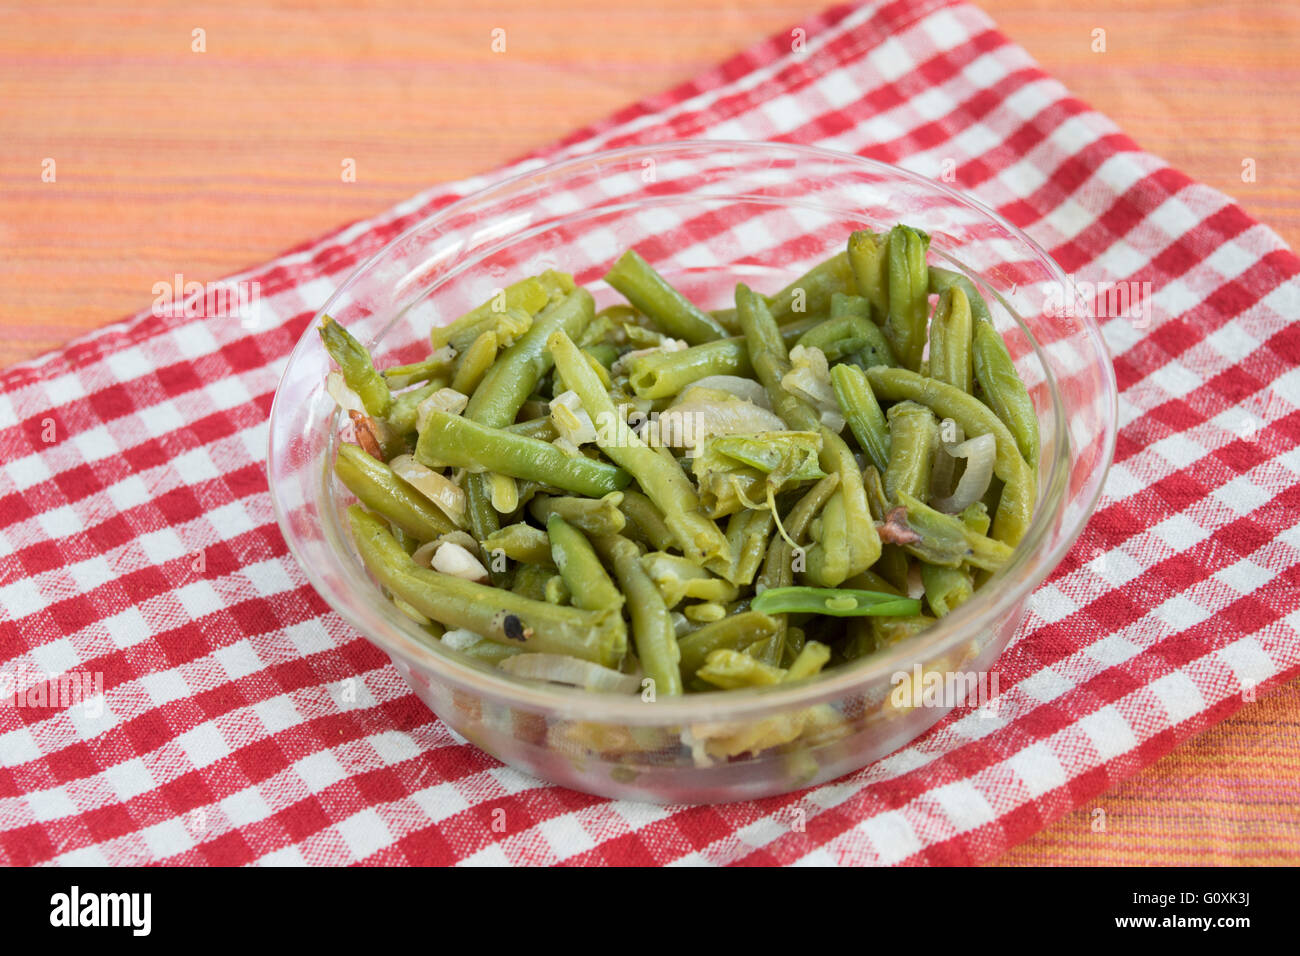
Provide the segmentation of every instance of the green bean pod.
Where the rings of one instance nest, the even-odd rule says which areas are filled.
[[[1031,467],[1036,468],[1040,450],[1037,414],[1026,388],[1015,367],[1003,339],[989,323],[979,321],[974,329],[973,359],[975,379],[979,384],[985,401],[1014,437],[1020,454]]]
[[[886,418],[862,370],[853,364],[841,363],[831,367],[830,374],[837,401],[848,425],[858,443],[872,464],[882,472],[888,467],[890,452],[890,433]]]
[[[624,499],[624,492],[613,492],[598,499],[564,496],[537,495],[528,505],[530,514],[536,519],[544,523],[553,515],[557,515],[587,535],[600,536],[621,533],[626,525],[626,519],[620,507]]]
[[[341,445],[335,464],[335,472],[343,483],[360,501],[420,541],[430,541],[456,529],[442,511],[411,485],[397,475],[383,462],[377,460],[355,445]]]
[[[638,397],[654,399],[666,398],[677,394],[691,383],[707,376],[722,375],[750,376],[751,370],[748,355],[742,338],[726,338],[674,352],[660,351],[638,356],[627,361],[629,384]]]
[[[847,254],[859,295],[868,299],[881,322],[889,312],[889,252],[888,241],[883,243],[873,232],[862,230],[853,233],[849,236]]]
[[[634,250],[628,249],[603,278],[607,283],[621,293],[641,312],[650,318],[670,335],[695,345],[725,337],[727,332],[714,318],[699,309],[674,288]]]
[[[1006,544],[978,533],[956,516],[943,513],[931,508],[906,492],[899,491],[897,500],[906,510],[907,525],[919,540],[901,543],[904,550],[930,564],[955,568],[966,565],[988,571],[996,571],[1005,565],[1013,550]]]
[[[610,464],[582,456],[570,457],[555,445],[499,429],[485,426],[462,417],[435,410],[429,416],[416,448],[416,458],[429,465],[443,464],[483,471],[491,471],[517,478],[531,480],[578,494],[598,497],[624,487],[632,477],[626,472]]]
[[[973,393],[972,325],[973,321],[968,299],[960,287],[955,286],[941,293],[930,327],[929,373],[932,377],[969,393]]]
[[[553,560],[571,595],[573,605],[588,610],[623,607],[624,598],[607,574],[591,544],[581,531],[566,522],[558,515],[552,514],[547,521],[547,530]]]
[[[681,655],[680,668],[682,674],[693,676],[705,663],[709,655],[716,650],[723,649],[739,650],[775,636],[783,629],[779,619],[757,612],[749,611],[731,615],[719,621],[706,624],[678,640]]]
[[[922,562],[920,566],[920,572],[928,604],[936,616],[943,617],[972,596],[974,588],[971,572],[966,568],[950,568]]]
[[[888,253],[889,291],[889,309],[884,331],[901,366],[912,371],[919,370],[925,346],[928,311],[928,296],[929,278],[926,257],[928,238],[910,227],[898,225],[890,232]]]
[[[354,336],[330,316],[325,315],[318,330],[327,352],[338,366],[348,387],[361,399],[367,413],[372,417],[381,418],[386,416],[392,401],[391,391],[385,378],[375,369],[369,352]]]
[[[653,681],[655,698],[678,696],[683,693],[680,663],[681,655],[671,615],[658,590],[642,567],[639,548],[630,540],[618,534],[595,539],[596,547],[613,567],[620,586],[626,596],[628,611],[631,619],[633,644],[644,674]]]
[[[353,537],[364,562],[380,584],[421,613],[447,627],[468,629],[494,642],[533,651],[569,655],[610,667],[617,667],[626,653],[626,633],[620,614],[615,610],[591,611],[528,599],[489,585],[480,584],[420,567],[402,550],[382,522],[355,505],[348,510]]]
[[[824,315],[829,312],[832,295],[837,292],[852,294],[857,292],[853,272],[846,253],[841,252],[820,263],[765,301],[773,318],[779,325],[812,315]]]
[[[890,434],[890,457],[883,478],[885,495],[891,501],[897,501],[900,491],[918,498],[925,498],[928,492],[935,451],[939,436],[939,428],[933,412],[927,406],[911,401],[904,401],[891,406],[887,415]]]

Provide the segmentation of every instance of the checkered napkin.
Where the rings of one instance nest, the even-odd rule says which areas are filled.
[[[464,863],[942,863],[986,860],[1133,773],[1300,667],[1299,454],[1300,260],[1227,198],[1169,168],[1064,90],[973,6],[927,0],[836,9],[743,53],[689,84],[648,100],[497,173],[434,190],[233,280],[260,283],[260,309],[242,322],[144,314],[0,375],[0,674],[17,697],[0,704],[0,863]],[[300,575],[272,518],[264,471],[267,413],[287,353],[336,284],[363,258],[429,212],[500,177],[567,154],[623,144],[691,137],[774,139],[821,144],[951,179],[1033,235],[1078,280],[1151,282],[1149,321],[1105,320],[1121,389],[1118,451],[1100,507],[1070,555],[1034,596],[1022,632],[998,664],[1002,698],[995,718],[959,710],[914,744],[847,778],[799,794],[725,806],[664,808],[610,801],[547,785],[504,766],[451,733],[409,691],[385,656],[331,613]],[[78,704],[67,704],[55,675],[86,680]]]

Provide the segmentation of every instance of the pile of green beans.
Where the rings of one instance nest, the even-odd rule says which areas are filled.
[[[554,679],[572,685],[574,672],[622,692],[639,682],[642,700],[803,680],[905,641],[970,600],[1007,562],[1033,520],[1039,452],[1038,415],[985,302],[969,277],[927,264],[929,235],[901,224],[886,232],[856,231],[842,250],[783,289],[764,295],[738,284],[732,307],[707,312],[678,291],[633,249],[615,260],[604,281],[627,300],[598,311],[592,294],[559,271],[525,278],[430,335],[429,359],[380,371],[358,339],[327,316],[320,326],[321,339],[337,367],[330,384],[357,438],[340,447],[334,473],[358,500],[347,513],[362,560],[399,610],[419,623],[426,638],[491,668],[525,652],[572,659]],[[683,433],[636,427],[648,418],[666,420],[694,415]]]

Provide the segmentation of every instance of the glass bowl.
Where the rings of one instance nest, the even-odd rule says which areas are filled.
[[[323,386],[330,362],[312,323],[292,353],[275,397],[270,423],[268,473],[276,520],[305,575],[330,606],[390,657],[416,694],[454,730],[500,760],[546,780],[600,795],[664,803],[748,800],[820,783],[862,767],[916,738],[961,701],[960,690],[977,686],[1017,631],[1030,593],[1062,559],[1095,506],[1115,446],[1116,390],[1113,368],[1097,326],[1060,269],[1039,246],[992,211],[950,188],[893,166],[827,150],[777,143],[688,141],[625,148],[571,158],[500,182],[433,214],[361,265],[323,307],[370,346],[379,366],[416,360],[428,351],[428,330],[488,299],[508,283],[551,267],[573,273],[602,306],[618,299],[599,279],[613,259],[632,246],[703,309],[731,306],[736,281],[772,292],[842,248],[853,229],[887,229],[900,220],[931,234],[930,260],[961,271],[982,289],[1039,414],[1042,445],[1036,518],[1008,564],[964,605],[912,640],[800,683],[648,701],[522,681],[441,645],[395,608],[368,575],[353,547],[342,515],[351,499],[330,468],[339,443],[340,420]],[[932,673],[947,683],[948,693],[920,694]]]

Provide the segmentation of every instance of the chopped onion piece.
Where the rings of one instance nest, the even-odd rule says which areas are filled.
[[[575,445],[596,442],[598,434],[592,419],[582,406],[580,400],[575,392],[568,390],[554,397],[550,403],[550,418],[560,435]]]
[[[441,639],[442,643],[458,651],[464,651],[476,645],[485,639],[482,635],[464,628],[445,631]]]
[[[693,449],[710,437],[729,434],[747,434],[786,430],[785,423],[772,412],[762,407],[724,392],[707,389],[695,388],[686,399],[671,406],[652,420],[655,441],[647,437],[647,443]]]
[[[444,541],[437,549],[432,558],[431,565],[434,570],[466,580],[481,582],[487,580],[488,572],[473,553],[460,545],[449,541]]]
[[[953,493],[946,497],[933,500],[931,504],[936,510],[955,515],[983,497],[992,478],[996,456],[996,440],[990,432],[952,445],[945,443],[944,452],[954,458],[966,458],[966,467]]]
[[[588,661],[565,655],[542,653],[528,653],[506,658],[497,666],[513,676],[547,681],[594,691],[630,694],[640,690],[640,681],[635,674],[624,674]]]
[[[428,417],[433,410],[441,411],[454,415],[459,415],[464,409],[468,402],[468,396],[450,387],[445,387],[437,390],[420,402],[417,408],[417,431],[423,432],[427,424]]]
[[[633,359],[641,356],[663,352],[671,352],[682,351],[689,347],[689,343],[679,339],[665,338],[659,345],[652,347],[632,350],[619,357],[610,367],[611,374],[616,376],[625,373],[627,364]]]
[[[781,387],[807,402],[817,410],[822,424],[835,433],[842,431],[845,425],[831,381],[827,359],[820,348],[796,345],[790,352],[791,370],[781,379]]]
[[[466,527],[467,501],[464,491],[448,478],[419,462],[410,454],[395,456],[388,464],[398,476],[409,483],[435,504],[459,527]]]

